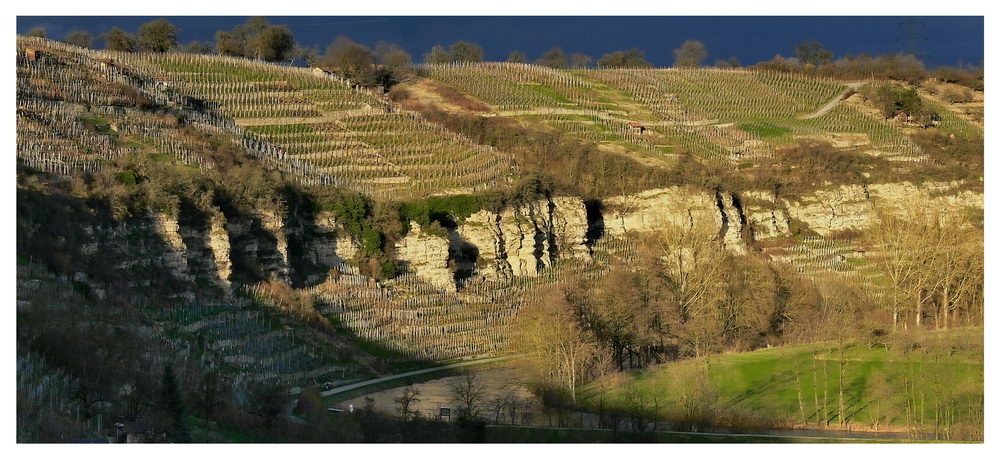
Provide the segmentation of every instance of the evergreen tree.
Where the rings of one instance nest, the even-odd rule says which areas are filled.
[[[185,419],[186,411],[180,393],[176,377],[174,373],[172,365],[168,364],[165,368],[163,373],[161,387],[161,409],[168,414],[172,421],[172,425],[168,433],[168,439],[174,442],[178,442],[187,443],[191,442],[190,430]]]

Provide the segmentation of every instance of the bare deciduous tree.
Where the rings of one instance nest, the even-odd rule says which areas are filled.
[[[520,312],[518,317],[519,327],[518,347],[527,355],[525,359],[536,378],[565,391],[575,404],[577,382],[594,356],[594,346],[592,338],[588,336],[568,301],[563,287],[555,286],[538,300]]]
[[[396,402],[398,415],[404,420],[408,420],[413,411],[411,407],[413,404],[420,401],[419,396],[421,392],[412,385],[407,385],[403,390],[402,394],[394,399],[395,404]]]
[[[480,409],[485,395],[485,389],[474,373],[470,372],[464,373],[454,382],[450,386],[453,401],[460,405],[459,411],[460,415],[471,419],[478,418]]]
[[[708,56],[708,52],[704,44],[699,41],[687,40],[681,46],[673,51],[674,59],[674,67],[683,68],[696,68],[701,66],[703,62]]]

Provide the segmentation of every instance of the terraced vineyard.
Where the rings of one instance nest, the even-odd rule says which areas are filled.
[[[42,39],[18,37],[17,72],[17,159],[24,165],[63,176],[96,171],[122,159],[136,157],[206,169],[215,167],[207,155],[212,147],[189,132],[225,134],[256,158],[310,185],[345,186],[379,200],[403,200],[445,194],[485,192],[509,184],[518,172],[512,155],[474,142],[337,77],[325,73],[234,58],[181,54],[114,53],[86,50]],[[922,153],[901,128],[848,103],[820,110],[846,93],[848,86],[831,80],[749,70],[560,70],[525,64],[485,63],[421,66],[432,79],[489,105],[494,111],[483,116],[509,116],[595,142],[626,147],[626,151],[672,158],[689,151],[705,162],[728,165],[771,157],[775,149],[805,137],[844,136],[860,139],[849,147],[899,160],[921,160]],[[506,352],[515,313],[549,286],[573,276],[599,277],[619,258],[628,258],[637,251],[626,239],[607,236],[593,244],[590,260],[546,267],[538,276],[498,280],[479,277],[464,281],[459,292],[444,292],[413,272],[377,283],[350,266],[322,266],[316,273],[333,268],[340,274],[332,281],[303,289],[318,297],[320,313],[343,330],[399,360],[448,360]],[[213,356],[232,373],[296,384],[354,380],[366,376],[344,351],[296,329],[267,310],[240,300],[252,299],[236,285],[237,295],[212,303],[167,307],[152,312],[177,342]],[[861,279],[874,293],[879,290],[873,271],[852,245],[821,238],[806,238],[777,259],[791,264],[802,277],[846,276]],[[278,259],[289,262],[291,231],[279,217],[269,230]],[[941,131],[962,135],[982,135],[982,130],[942,109]],[[545,246],[537,226],[524,234],[526,245]],[[261,258],[254,241],[246,245],[251,259]],[[28,48],[46,49],[39,59]],[[582,225],[591,225],[587,208]],[[157,109],[142,111],[145,102]]]
[[[154,78],[167,88],[204,101],[212,109],[276,147],[283,158],[296,160],[348,187],[385,199],[405,199],[429,195],[479,191],[505,184],[515,172],[511,155],[475,143],[428,122],[415,113],[401,111],[365,90],[354,88],[348,81],[324,74],[318,75],[306,69],[282,67],[233,58],[184,55],[124,54],[116,57],[128,66]]]
[[[189,343],[195,344],[196,351],[214,356],[230,372],[244,376],[250,380],[277,381],[288,385],[314,384],[357,380],[370,375],[354,362],[349,351],[335,348],[312,335],[308,329],[291,327],[280,315],[269,313],[248,302],[186,305],[160,309],[152,313],[167,327],[167,334]]]
[[[182,134],[181,127],[174,117],[159,115],[132,108],[140,94],[136,92],[128,93],[109,73],[82,56],[66,54],[44,56],[44,64],[27,58],[24,47],[20,42],[17,63],[18,108],[17,115],[17,156],[19,161],[34,168],[58,174],[70,174],[74,171],[97,171],[109,163],[135,154],[145,154],[158,161],[176,162],[196,167],[211,167],[211,163],[198,153],[208,146]]]
[[[917,146],[898,128],[886,121],[842,103],[822,115],[813,116],[820,108],[844,94],[848,87],[833,80],[754,70],[693,69],[609,69],[564,71],[526,64],[485,63],[481,64],[424,65],[430,77],[491,106],[497,113],[516,117],[530,114],[551,121],[551,125],[576,133],[585,138],[631,143],[659,153],[690,151],[707,161],[727,163],[732,161],[768,158],[773,152],[773,148],[787,144],[799,137],[815,137],[829,133],[861,135],[871,154],[902,160],[919,160],[923,157]],[[614,139],[601,138],[600,130],[594,130],[591,121],[596,119],[611,120],[627,129],[629,121],[644,127],[641,134]],[[576,120],[564,118],[573,115],[585,116],[591,120]],[[951,117],[945,116],[945,125],[957,125]],[[580,127],[569,128],[574,121],[579,121]]]
[[[334,284],[317,287],[315,291],[322,305],[321,312],[352,333],[388,352],[396,359],[437,361],[507,353],[513,319],[520,308],[552,286],[572,276],[599,277],[609,269],[613,258],[628,260],[634,255],[636,248],[624,239],[608,237],[595,245],[592,262],[585,264],[571,262],[554,265],[541,271],[537,277],[517,277],[509,279],[475,278],[464,281],[463,289],[456,293],[444,292],[417,276],[405,275],[380,284],[373,283],[367,278],[343,273]]]

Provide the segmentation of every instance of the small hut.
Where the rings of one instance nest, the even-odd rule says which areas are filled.
[[[646,129],[644,125],[642,123],[638,122],[630,122],[628,123],[630,130],[638,134],[643,134]]]

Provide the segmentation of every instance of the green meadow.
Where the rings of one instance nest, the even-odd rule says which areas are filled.
[[[680,421],[696,420],[711,424],[769,427],[803,427],[849,429],[905,431],[907,427],[938,435],[943,439],[960,439],[969,431],[981,430],[983,386],[982,328],[935,332],[893,340],[890,344],[846,343],[827,342],[816,344],[787,346],[671,362],[625,376],[600,380],[581,389],[579,396],[583,405],[595,411],[604,410],[634,411],[640,407],[665,420]],[[843,416],[841,412],[841,390],[843,394]],[[713,414],[727,414],[725,419]]]

